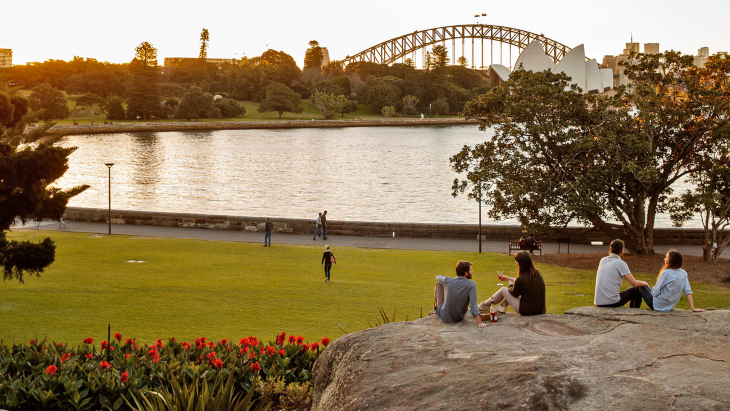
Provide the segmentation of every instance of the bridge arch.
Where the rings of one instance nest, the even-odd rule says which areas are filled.
[[[541,34],[532,33],[528,31],[504,26],[477,24],[465,24],[448,26],[416,31],[385,41],[342,60],[344,66],[355,62],[366,61],[383,64],[391,64],[423,48],[440,43],[444,44],[449,40],[453,41],[452,54],[455,58],[455,40],[472,38],[472,67],[475,67],[474,54],[474,39],[482,39],[482,61],[483,59],[483,40],[495,41],[517,47],[520,52],[530,43],[538,39],[543,45],[546,53],[556,64],[568,52],[570,48]],[[489,55],[494,56],[493,52]]]

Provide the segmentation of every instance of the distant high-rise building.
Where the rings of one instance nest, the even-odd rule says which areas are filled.
[[[696,67],[701,68],[703,68],[705,63],[709,57],[710,56],[710,52],[708,47],[701,47],[698,51],[698,55],[694,57],[694,61],[693,63]]]
[[[640,43],[636,43],[632,42],[630,43],[626,43],[626,48],[624,49],[622,54],[629,55],[633,52],[634,53],[640,53]]]
[[[12,67],[12,49],[0,49],[0,68]]]
[[[322,54],[323,58],[322,59],[322,64],[321,62],[322,67],[326,66],[330,63],[330,59],[328,49],[325,47],[320,47]]]
[[[660,53],[659,48],[659,43],[645,43],[644,46],[644,53],[647,54],[658,54]]]

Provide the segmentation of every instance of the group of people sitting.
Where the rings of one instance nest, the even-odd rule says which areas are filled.
[[[489,310],[492,305],[496,305],[498,311],[504,313],[509,305],[520,315],[537,315],[546,313],[546,287],[540,272],[536,269],[528,252],[520,251],[513,256],[517,267],[517,277],[500,276],[499,280],[508,281],[510,287],[502,287],[488,299],[478,305],[476,283],[471,280],[473,274],[472,263],[460,260],[456,265],[456,278],[436,276],[437,283],[434,295],[434,312],[444,322],[450,323],[462,321],[468,310],[474,317],[479,327],[486,327],[480,316],[480,310]],[[648,283],[634,278],[625,262],[621,259],[624,249],[624,242],[618,239],[611,242],[609,255],[601,259],[597,270],[594,303],[598,307],[620,307],[628,303],[630,308],[640,308],[643,300],[651,310],[662,311],[671,311],[678,303],[682,293],[687,297],[691,311],[696,312],[705,311],[694,307],[691,289],[686,271],[682,269],[683,261],[682,256],[677,250],[671,250],[667,253],[664,264],[654,287],[650,289]],[[624,278],[631,284],[630,288],[620,291]]]

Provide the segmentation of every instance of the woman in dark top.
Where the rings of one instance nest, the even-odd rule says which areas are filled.
[[[509,282],[510,288],[503,287],[489,299],[480,304],[480,310],[488,309],[493,304],[500,304],[497,311],[504,312],[507,305],[512,306],[514,310],[520,314],[525,316],[542,314],[546,312],[545,298],[546,290],[544,281],[538,270],[534,266],[529,254],[523,250],[515,254],[514,258],[518,268],[518,276],[515,278],[504,276],[503,278]]]
[[[334,255],[330,249],[329,245],[325,245],[325,251],[323,255],[321,264],[324,264],[324,269],[326,278],[325,282],[330,282],[330,271],[333,263],[337,264]]]

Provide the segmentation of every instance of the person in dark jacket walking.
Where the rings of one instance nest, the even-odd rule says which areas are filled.
[[[329,245],[325,245],[325,251],[322,258],[321,264],[324,264],[325,278],[326,276],[325,282],[330,282],[330,271],[333,263],[337,263],[334,255],[330,249]]]
[[[264,229],[265,233],[264,247],[265,246],[270,246],[271,244],[271,236],[273,229],[273,224],[267,216]]]

